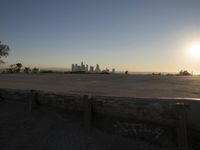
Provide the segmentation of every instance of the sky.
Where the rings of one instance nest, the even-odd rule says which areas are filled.
[[[195,72],[200,72],[200,53],[195,53],[192,57],[189,51],[192,43],[200,41],[200,0],[0,0],[0,41],[5,44],[9,45],[11,50],[8,58],[4,59],[7,63],[6,65],[12,64],[20,62],[25,66],[32,67],[47,67],[70,68],[72,63],[81,63],[81,61],[90,65],[94,65],[99,64],[101,68],[114,68],[119,71],[127,70],[137,72],[177,72],[182,69]]]

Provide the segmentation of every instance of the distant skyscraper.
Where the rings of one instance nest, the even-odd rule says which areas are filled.
[[[75,72],[78,71],[78,66],[79,65],[75,64]]]
[[[75,65],[73,63],[72,66],[71,71],[74,72],[75,72]]]
[[[112,73],[115,73],[115,68],[113,68],[112,71]]]
[[[92,66],[89,67],[87,63],[86,66],[83,62],[83,60],[80,65],[78,64],[72,64],[71,69],[72,72],[89,72],[87,71],[95,73],[100,73],[101,71],[101,70],[99,64],[96,64],[96,67]],[[105,68],[107,69],[103,70],[102,71],[103,72],[109,73],[109,69]],[[112,68],[112,73],[115,73],[115,68]]]
[[[92,66],[90,66],[90,72],[94,72],[94,67]]]
[[[99,65],[100,64],[97,64],[95,70],[95,72],[100,72],[101,71]]]
[[[81,66],[79,65],[78,64],[77,68],[78,66],[77,71],[81,71]]]
[[[80,71],[85,71],[85,64],[84,66],[83,62],[81,62],[81,67]]]
[[[88,65],[86,65],[85,71],[88,72]]]

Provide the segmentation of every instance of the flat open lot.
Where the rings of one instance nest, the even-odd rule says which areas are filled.
[[[28,112],[26,103],[23,103],[11,101],[2,101],[0,104],[0,149],[3,150],[134,150],[167,150],[170,148],[165,146],[153,145],[147,141],[141,140],[138,138],[128,138],[115,134],[111,134],[99,129],[93,128],[92,133],[87,133],[81,125],[81,119],[72,115],[61,110],[57,111],[50,108],[44,107],[39,107],[35,108],[32,112]],[[171,145],[172,150],[177,149],[175,145]]]
[[[0,74],[0,88],[28,89],[32,89],[58,92],[77,93],[85,94],[98,95],[124,96],[127,97],[172,97],[195,98],[200,98],[200,76],[163,76],[141,75],[122,75],[118,74],[114,75],[88,74],[35,74],[31,75],[21,74]]]

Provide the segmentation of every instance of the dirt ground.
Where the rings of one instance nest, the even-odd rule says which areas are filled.
[[[117,135],[109,134],[96,129],[93,129],[91,133],[87,133],[81,125],[79,120],[71,120],[67,113],[59,113],[55,111],[49,110],[48,108],[42,107],[35,109],[30,113],[27,109],[27,105],[24,103],[15,102],[11,101],[1,101],[0,104],[0,149],[3,150],[61,150],[125,150],[167,150],[167,148],[162,148],[154,145],[149,145],[147,142],[136,139],[121,137],[123,136]]]
[[[0,88],[28,89],[44,90],[48,91],[61,92],[76,93],[96,95],[116,96],[135,97],[167,97],[200,98],[200,76],[169,76],[135,75],[125,75],[115,74],[111,75],[91,74],[35,74],[31,75],[21,74],[0,74]]]
[[[135,138],[129,138],[105,132],[98,129],[93,129],[91,133],[87,133],[81,125],[80,119],[71,119],[75,117],[69,115],[65,112],[60,112],[54,111],[46,107],[41,107],[35,108],[30,114],[27,104],[18,102],[4,100],[0,102],[0,150],[36,150],[34,149],[43,150],[65,150],[63,149],[72,150],[133,150],[168,150],[169,148],[159,147],[158,145],[151,145],[146,141]],[[32,89],[48,91],[87,94],[96,95],[110,95],[114,96],[137,97],[187,97],[200,98],[200,76],[189,76],[185,77],[177,76],[162,76],[140,75],[117,75],[77,74],[35,74],[31,75],[21,74],[0,74],[0,88],[27,89]],[[171,150],[178,148],[170,148]]]

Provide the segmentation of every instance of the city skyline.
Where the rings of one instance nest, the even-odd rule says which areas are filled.
[[[99,73],[104,72],[105,74],[105,72],[109,73],[110,71],[111,70],[106,67],[105,69],[101,69],[100,65],[98,64],[97,63],[95,68],[93,65],[84,64],[83,61],[82,61],[80,65],[77,63],[71,65],[71,72],[86,72],[95,73]],[[115,68],[110,69],[113,70],[110,72],[115,73],[116,69],[115,71]]]
[[[9,45],[11,49],[10,56],[4,59],[8,63],[3,67],[20,62],[25,66],[44,68],[52,67],[59,68],[71,68],[71,64],[82,60],[90,64],[100,64],[102,68],[114,68],[120,71],[128,70],[132,72],[177,72],[181,69],[196,72],[200,72],[200,23],[199,17],[200,9],[200,1],[196,0],[170,0],[166,1],[154,0],[150,1],[144,0],[104,0],[100,1],[92,0],[81,1],[79,0],[71,1],[57,0],[59,1],[47,0],[37,0],[33,1],[29,0],[2,0],[0,5],[4,6],[0,10],[1,25],[0,26],[0,41],[5,44]]]

